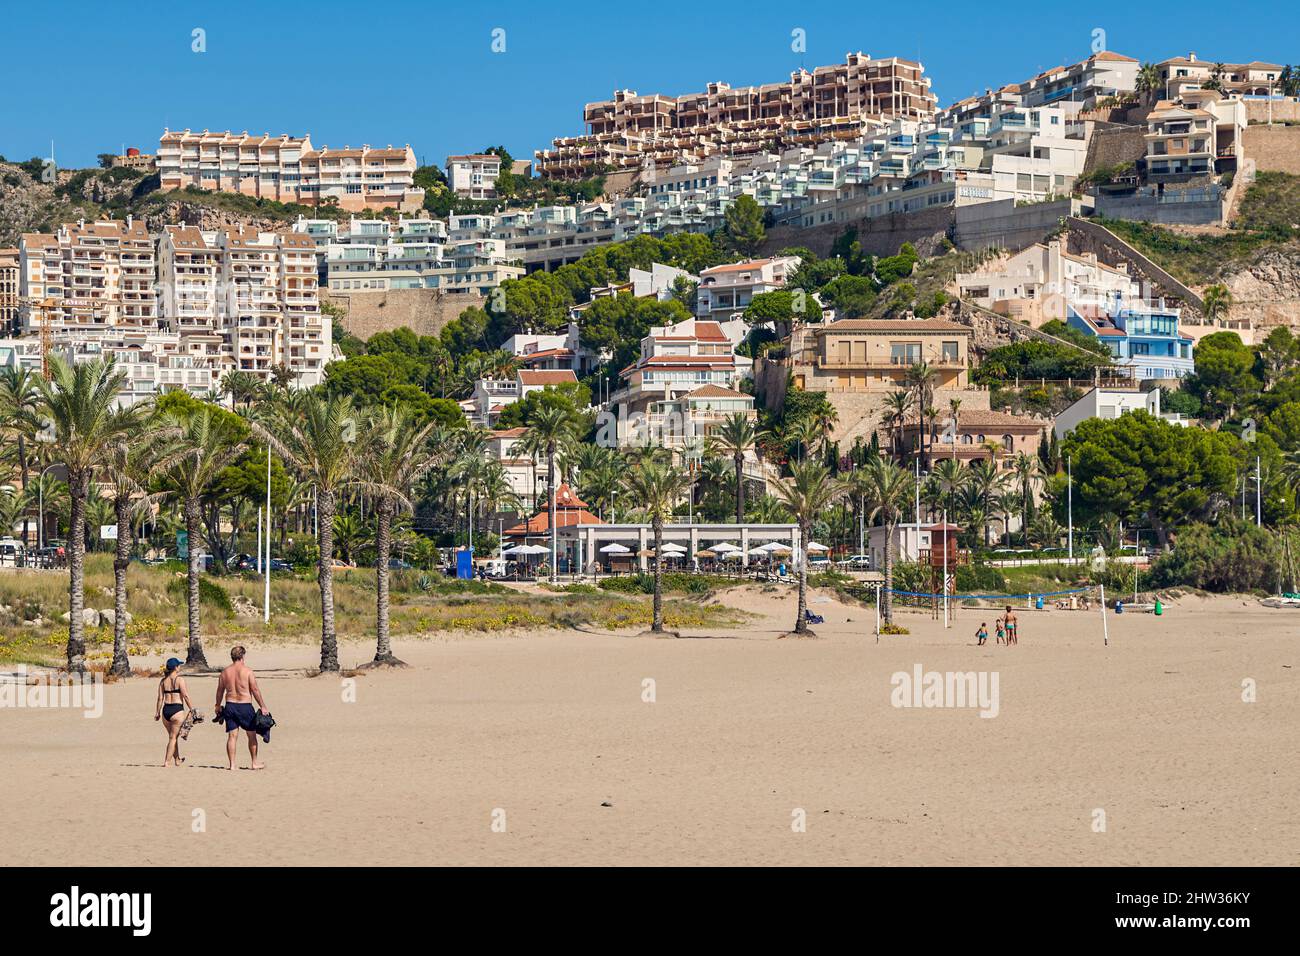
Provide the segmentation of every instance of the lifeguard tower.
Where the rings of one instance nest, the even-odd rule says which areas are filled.
[[[921,529],[929,535],[930,546],[928,550],[922,548],[919,556],[922,564],[928,564],[930,569],[932,612],[938,618],[942,607],[942,596],[955,593],[955,578],[957,566],[970,563],[970,552],[958,548],[957,536],[962,529],[958,526],[947,523],[937,523]]]

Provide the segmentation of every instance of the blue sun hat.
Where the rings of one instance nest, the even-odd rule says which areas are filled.
[[[182,665],[182,663],[179,659],[172,657],[165,662],[165,670],[169,673]]]

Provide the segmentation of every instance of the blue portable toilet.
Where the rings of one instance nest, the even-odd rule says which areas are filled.
[[[457,551],[456,558],[456,578],[464,580],[472,580],[474,575],[473,562],[473,554],[472,549],[464,548]]]

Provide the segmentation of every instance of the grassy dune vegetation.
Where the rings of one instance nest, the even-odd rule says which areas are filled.
[[[398,640],[449,632],[490,632],[558,628],[589,628],[607,630],[648,626],[651,620],[651,602],[643,595],[607,592],[538,594],[518,592],[502,585],[452,581],[412,570],[392,573],[392,633]],[[320,640],[320,598],[314,575],[275,575],[272,584],[272,619],[264,626],[261,613],[262,580],[253,576],[204,577],[202,604],[204,641],[219,645],[233,639],[313,643]],[[63,573],[6,570],[0,573],[0,663],[54,664],[59,661],[67,641],[67,576]],[[179,565],[154,567],[133,563],[128,574],[130,655],[184,648],[186,611],[183,573]],[[375,588],[373,569],[335,572],[336,623],[341,640],[374,642]],[[737,626],[745,616],[710,601],[707,593],[666,601],[666,623],[671,627]],[[86,607],[111,610],[112,563],[110,555],[90,554],[86,562]],[[112,626],[87,627],[88,661],[98,668],[111,658]]]

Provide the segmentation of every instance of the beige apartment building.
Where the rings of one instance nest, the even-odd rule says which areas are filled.
[[[950,321],[938,319],[887,320],[847,319],[810,329],[813,339],[810,362],[806,360],[794,366],[793,377],[795,386],[808,390],[885,392],[905,387],[907,372],[913,366],[924,361],[936,374],[935,391],[961,390],[967,387],[971,328]]]
[[[330,320],[320,311],[314,239],[304,234],[246,230],[204,231],[192,226],[167,226],[160,236],[151,236],[141,223],[129,220],[64,225],[55,234],[24,234],[18,251],[19,333],[31,337],[47,333],[51,346],[82,358],[111,353],[123,360],[149,355],[131,366],[140,375],[139,394],[183,387],[200,394],[230,370],[242,370],[266,378],[283,368],[303,387],[319,384],[333,351]]]
[[[895,118],[928,120],[934,117],[936,101],[921,63],[895,57],[875,58],[860,52],[848,54],[844,63],[793,72],[788,82],[734,88],[723,82],[710,83],[704,91],[675,97],[621,90],[608,100],[586,104],[583,113],[586,135],[554,139],[552,149],[536,153],[538,175],[549,178],[581,178],[606,169],[667,168],[717,155],[741,156],[861,136],[868,128]]]
[[[1279,93],[1278,82],[1285,66],[1259,61],[1244,63],[1219,63],[1199,58],[1193,51],[1185,57],[1173,57],[1156,64],[1162,86],[1161,91],[1165,99],[1177,100],[1184,91],[1200,89],[1207,83],[1217,79],[1221,90],[1227,96],[1265,96]]]
[[[16,334],[18,330],[19,302],[19,250],[15,248],[0,248],[0,335],[7,336]]]
[[[107,328],[156,330],[157,323],[155,243],[144,224],[128,217],[125,221],[78,222],[61,226],[55,234],[23,234],[19,247],[20,323],[26,333],[44,328],[72,333]]]
[[[421,207],[425,191],[412,184],[417,161],[411,147],[314,148],[308,134],[300,138],[228,132],[163,130],[156,159],[162,189],[196,188],[237,193],[289,203],[312,205],[336,205],[345,210],[390,209],[413,211]]]

